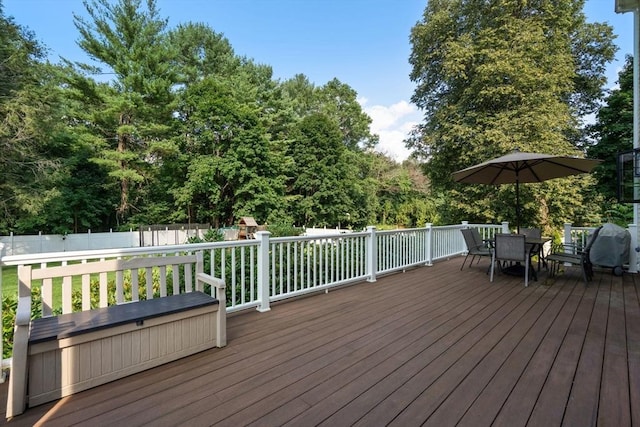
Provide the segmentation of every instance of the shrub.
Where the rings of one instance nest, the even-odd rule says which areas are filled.
[[[3,359],[11,357],[13,340],[15,319],[18,301],[16,296],[11,295],[7,295],[2,298],[2,328],[3,333],[2,337],[3,341]]]

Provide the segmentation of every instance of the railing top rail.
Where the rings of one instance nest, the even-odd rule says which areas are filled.
[[[462,228],[466,226],[472,226],[493,227],[500,228],[500,225],[480,224],[454,224],[450,225],[431,226],[430,229],[437,230],[442,230],[457,229]],[[391,230],[376,230],[377,234],[399,234],[409,232],[425,231],[428,228],[422,227],[418,227],[416,228],[399,229]]]
[[[592,231],[596,229],[598,227],[593,226],[589,227],[584,227],[572,226],[571,229],[573,231]]]
[[[367,232],[351,232],[353,233],[329,234],[321,234],[305,236],[292,236],[272,238],[271,237],[270,242],[275,243],[297,242],[304,241],[310,241],[332,239],[340,239],[353,238],[365,236],[371,234]]]
[[[0,258],[0,266],[6,266],[91,259],[108,258],[142,255],[154,255],[179,252],[250,246],[256,246],[260,243],[256,240],[236,240],[234,241],[210,242],[189,244],[154,246],[148,247],[121,248],[74,251],[13,255],[4,256]],[[358,238],[370,235],[369,231],[365,231],[338,234],[332,233],[303,236],[280,237],[269,239],[274,243],[299,242],[308,242],[320,240],[337,240]],[[444,230],[457,229],[467,226],[490,228],[500,228],[500,225],[488,224],[453,224],[449,225],[435,226],[429,228],[435,230]],[[396,234],[400,235],[408,233],[422,232],[427,229],[425,227],[389,230],[376,230],[377,235],[391,235]]]
[[[20,265],[47,262],[54,262],[69,261],[87,259],[94,259],[124,256],[147,255],[191,251],[248,246],[258,246],[257,240],[240,240],[236,241],[212,242],[175,245],[168,245],[148,247],[122,248],[63,252],[54,252],[31,254],[11,255],[0,258],[0,266],[6,266]]]
[[[423,228],[409,228],[405,229],[385,230],[377,230],[376,233],[379,234],[400,234],[410,232],[423,231],[425,230],[424,226]]]
[[[438,230],[442,230],[459,229],[465,227],[465,225],[463,224],[454,224],[452,225],[434,226],[431,228]]]

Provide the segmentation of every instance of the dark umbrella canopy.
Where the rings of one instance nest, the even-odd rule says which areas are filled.
[[[542,182],[550,179],[591,172],[594,167],[599,164],[601,160],[587,159],[575,157],[520,152],[516,151],[512,153],[453,173],[454,180],[458,182],[469,183],[494,184]]]
[[[487,184],[501,184],[516,183],[516,219],[518,230],[520,225],[519,183],[528,183],[541,182],[551,179],[591,172],[594,167],[599,164],[600,160],[582,158],[567,156],[562,156],[514,151],[514,152],[453,173],[453,177],[456,182]]]

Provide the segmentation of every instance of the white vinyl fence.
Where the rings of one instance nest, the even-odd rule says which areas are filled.
[[[89,231],[85,233],[63,234],[14,235],[13,233],[8,236],[0,236],[0,244],[4,244],[4,255],[14,255],[33,254],[51,252],[66,252],[120,248],[146,247],[164,245],[177,245],[184,244],[192,237],[202,237],[207,230],[203,229],[161,230],[153,230],[149,229],[141,231],[115,232],[102,232],[96,233]]]

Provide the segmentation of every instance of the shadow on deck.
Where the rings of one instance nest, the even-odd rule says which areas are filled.
[[[597,425],[628,426],[640,423],[640,286],[635,275],[614,276],[608,271],[596,272],[594,282],[585,288],[577,269],[551,280],[544,273],[526,289],[521,279],[499,274],[491,284],[486,272],[486,260],[460,272],[461,258],[384,277],[373,283],[363,283],[274,305],[269,313],[245,312],[228,317],[228,347],[208,351],[29,410],[8,425],[189,425],[351,425],[479,425]]]

